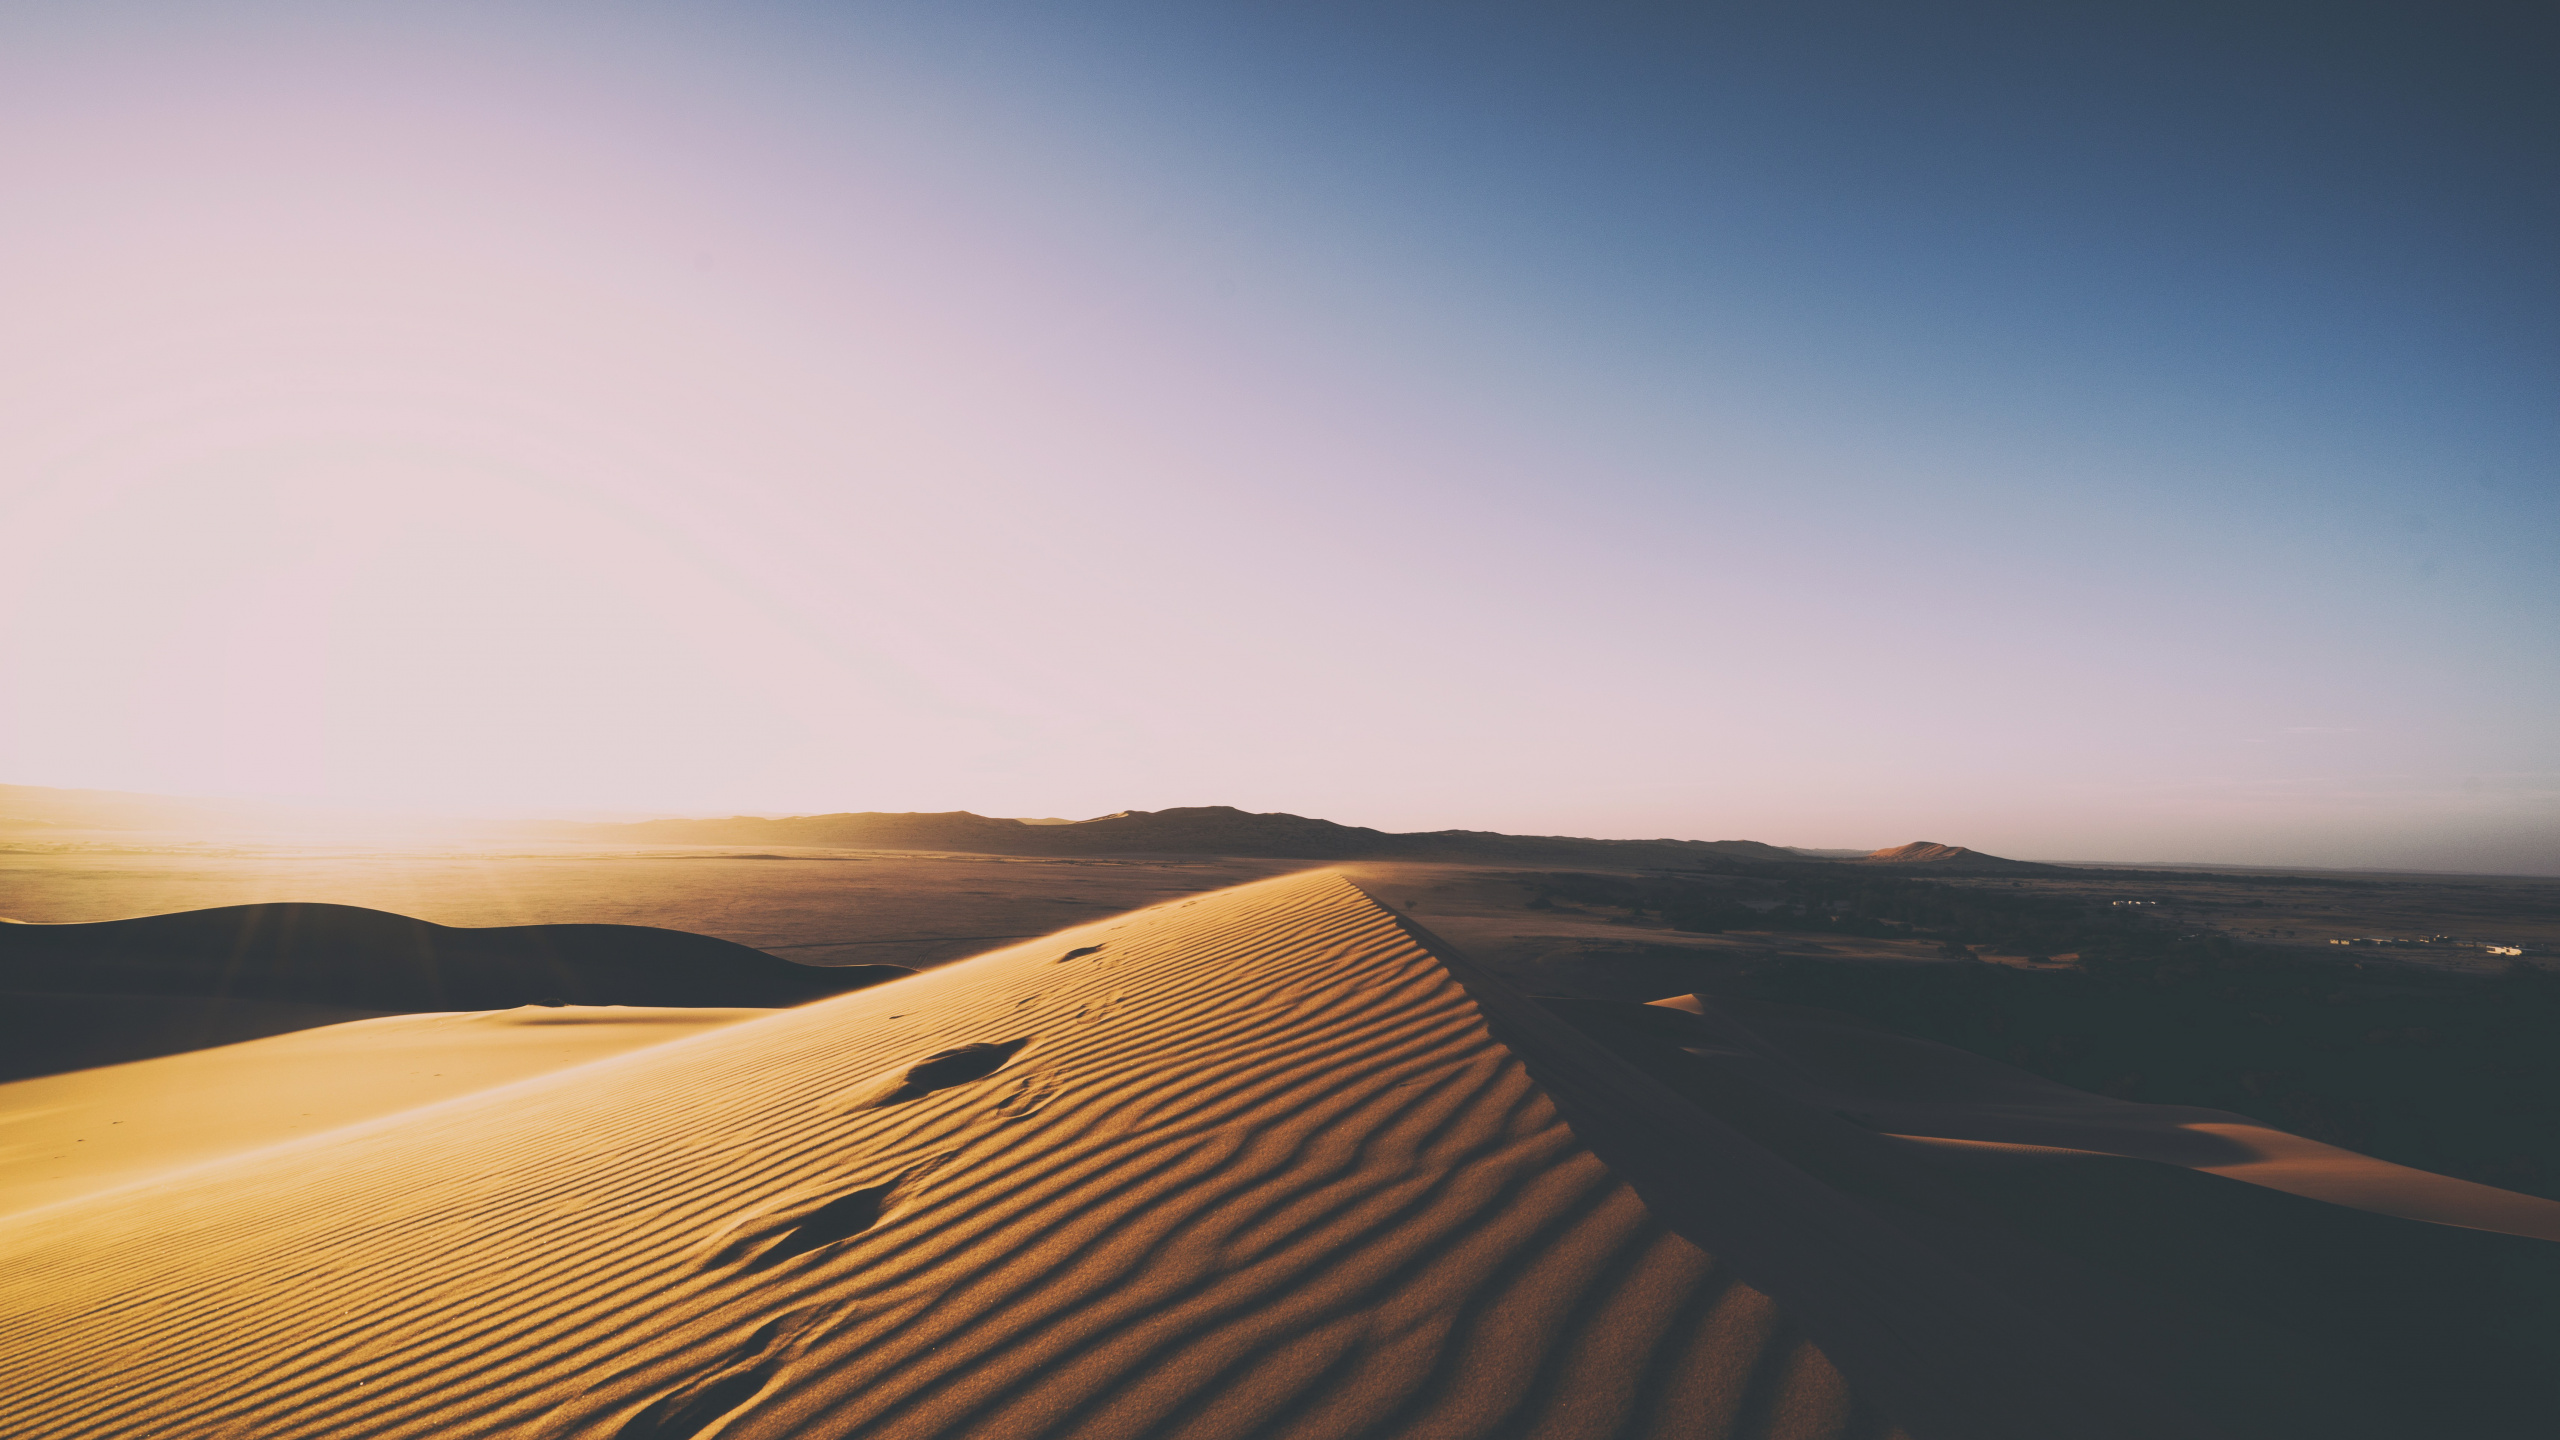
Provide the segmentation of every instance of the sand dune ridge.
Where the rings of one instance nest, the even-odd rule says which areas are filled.
[[[9,1266],[0,1376],[11,1409],[38,1435],[520,1435],[674,1440],[677,1435],[1421,1435],[1876,1434],[1886,1429],[1768,1300],[1666,1228],[1579,1143],[1432,956],[1341,880],[1315,875],[1167,907],[349,1134],[0,1227]],[[847,1110],[834,1098],[905,1059],[1029,1035],[993,1074],[890,1104]],[[884,1186],[874,1221],[802,1248],[789,1238],[849,1195]]]
[[[2357,1209],[2210,1172],[2250,1142],[1811,1011],[1689,1000],[1685,1008],[1523,995],[1334,874],[1313,872],[1156,906],[899,981],[0,1223],[0,1402],[36,1436],[521,1436],[547,1440],[765,1440],[836,1436],[1319,1437],[2248,1437],[2539,1436],[2560,1383],[2560,1247],[2536,1237],[2404,1219],[2421,1176],[2355,1192]],[[2426,1204],[2480,1203],[2449,1181]]]

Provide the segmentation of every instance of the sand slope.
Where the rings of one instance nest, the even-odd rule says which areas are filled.
[[[1667,1226],[1580,1142],[1450,972],[1415,937],[1338,877],[1314,874],[1177,903],[894,983],[0,1224],[0,1408],[24,1436],[492,1436],[760,1440],[784,1436],[1862,1436],[1892,1432],[1776,1303]]]
[[[1763,1084],[1837,1112],[1845,1107],[1867,1128],[1947,1147],[2063,1150],[2143,1159],[2227,1177],[2373,1213],[2560,1242],[2560,1203],[2389,1163],[2275,1129],[2247,1116],[2204,1108],[2142,1104],[2084,1092],[1955,1048],[1897,1034],[1846,1016],[1792,1006],[1701,997],[1655,1002],[1705,1019],[1694,1041]]]
[[[2544,1436],[2560,1397],[2560,1246],[2534,1236],[2551,1219],[2549,1203],[2332,1152],[2317,1165],[2332,1181],[2370,1166],[2357,1208],[2290,1191],[2312,1143],[2258,1128],[2253,1144],[2187,1124],[2196,1114],[2087,1096],[1984,1060],[1818,1011],[1699,998],[1683,1009],[1600,1000],[1523,998],[1481,989],[1487,1011],[1586,1140],[1670,1222],[1789,1305],[1857,1382],[1896,1400],[1917,1429],[1950,1433]],[[2445,1223],[2406,1218],[2386,1205],[2418,1194]],[[1977,1132],[2034,1133],[2037,1143],[1939,1138]],[[1972,1374],[1977,1388],[1953,1397],[1926,1381]],[[2147,1377],[2139,1403],[2124,1404],[2124,1366]],[[1986,1354],[2015,1362],[2005,1381],[1980,1375]]]
[[[514,1010],[391,1016],[338,1024],[232,1045],[0,1085],[0,1215],[68,1199],[771,1014],[772,1010],[528,1006]]]

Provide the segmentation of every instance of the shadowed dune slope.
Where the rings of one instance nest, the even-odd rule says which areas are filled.
[[[1907,1358],[1845,1343],[1843,1326],[1908,1318],[1915,1308],[1889,1291],[1919,1280],[1938,1312],[1928,1334],[2017,1359],[2017,1388],[2037,1384],[2057,1357],[2088,1382],[2092,1358],[2137,1367],[2158,1403],[2129,1433],[2273,1436],[2545,1436],[2560,1395],[2560,1243],[2560,1205],[2351,1155],[2219,1112],[2139,1105],[2078,1092],[1971,1055],[1818,1011],[1705,997],[1653,1004],[1485,994],[1489,1011],[1582,1134],[1682,1232],[1717,1250],[1797,1312],[1859,1382],[1892,1389],[1880,1371]],[[2032,1332],[2054,1348],[2030,1365],[2021,1338]],[[1856,1254],[1849,1274],[1806,1262]],[[1817,1232],[1799,1247],[1781,1243],[1810,1219]],[[1984,1317],[2006,1314],[2009,1338],[1983,1328]],[[2100,1434],[2093,1420],[2049,1433]]]
[[[0,1223],[0,1404],[19,1435],[49,1437],[497,1436],[597,1440],[890,1436],[1120,1437],[1879,1436],[1896,1433],[1776,1302],[1667,1227],[1575,1136],[1441,960],[1341,878],[1319,873],[1169,904],[890,984]]]
[[[244,905],[90,924],[0,925],[0,990],[14,997],[0,1025],[0,1080],[128,1061],[374,1014],[506,1009],[531,1003],[766,1009],[794,1005],[911,973],[895,966],[808,967],[729,941],[650,926],[579,924],[462,928],[352,906],[292,903]]]
[[[0,1083],[65,1074],[233,1044],[381,1016],[387,1012],[358,1007],[274,1001],[20,991],[0,991]]]
[[[2560,1243],[2560,1202],[2401,1166],[2278,1130],[2247,1116],[2208,1108],[2137,1103],[2081,1091],[1961,1049],[1900,1034],[1850,1016],[1812,1008],[1699,995],[1658,1001],[1650,1008],[1686,1011],[1694,1020],[1597,1007],[1621,1015],[1636,1014],[1648,1030],[1761,1085],[1815,1104],[1869,1129],[1932,1143],[1989,1162],[1991,1151],[2080,1152],[2142,1159],[2223,1176],[2368,1212]],[[1550,1008],[1593,1010],[1558,1001]]]

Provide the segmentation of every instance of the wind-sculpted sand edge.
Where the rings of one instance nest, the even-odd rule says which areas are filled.
[[[2016,1108],[1969,1109],[1967,1097],[2011,1095],[1978,1073],[1953,1092],[1933,1071],[2006,1069],[1952,1052],[1913,1058],[1922,1043],[1872,1029],[1846,1034],[1819,1012],[1727,1012],[1712,996],[1679,1007],[1522,995],[1404,921],[1435,949],[1586,1145],[1637,1189],[1658,1217],[1772,1297],[1875,1403],[1924,1436],[2396,1437],[2425,1433],[2538,1438],[2560,1394],[2560,1250],[2544,1239],[2337,1205],[2155,1158],[2144,1145],[2118,1153],[1930,1142],[1880,1127],[2022,1124]],[[2144,1136],[2187,1112],[2123,1105],[2117,1128]],[[2071,1114],[2116,1103],[2081,1095]]]
[[[891,984],[0,1225],[0,1403],[20,1435],[50,1437],[511,1436],[550,1440],[777,1440],[786,1436],[1866,1436],[1896,1433],[1767,1295],[1672,1229],[1584,1145],[1432,949],[1338,876],[1315,873],[1164,905]]]

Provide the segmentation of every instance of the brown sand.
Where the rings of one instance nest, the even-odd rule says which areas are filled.
[[[530,1006],[506,1011],[400,1015],[340,1024],[182,1054],[0,1085],[0,1215],[54,1203],[775,1013],[769,1010],[636,1008],[616,1006]]]
[[[1892,1433],[1777,1303],[1668,1226],[1577,1138],[1439,957],[1339,877],[1319,873],[1171,904],[832,1000],[0,1222],[0,1406],[29,1437],[516,1436],[648,1440],[777,1440],[784,1436],[1848,1436]]]

